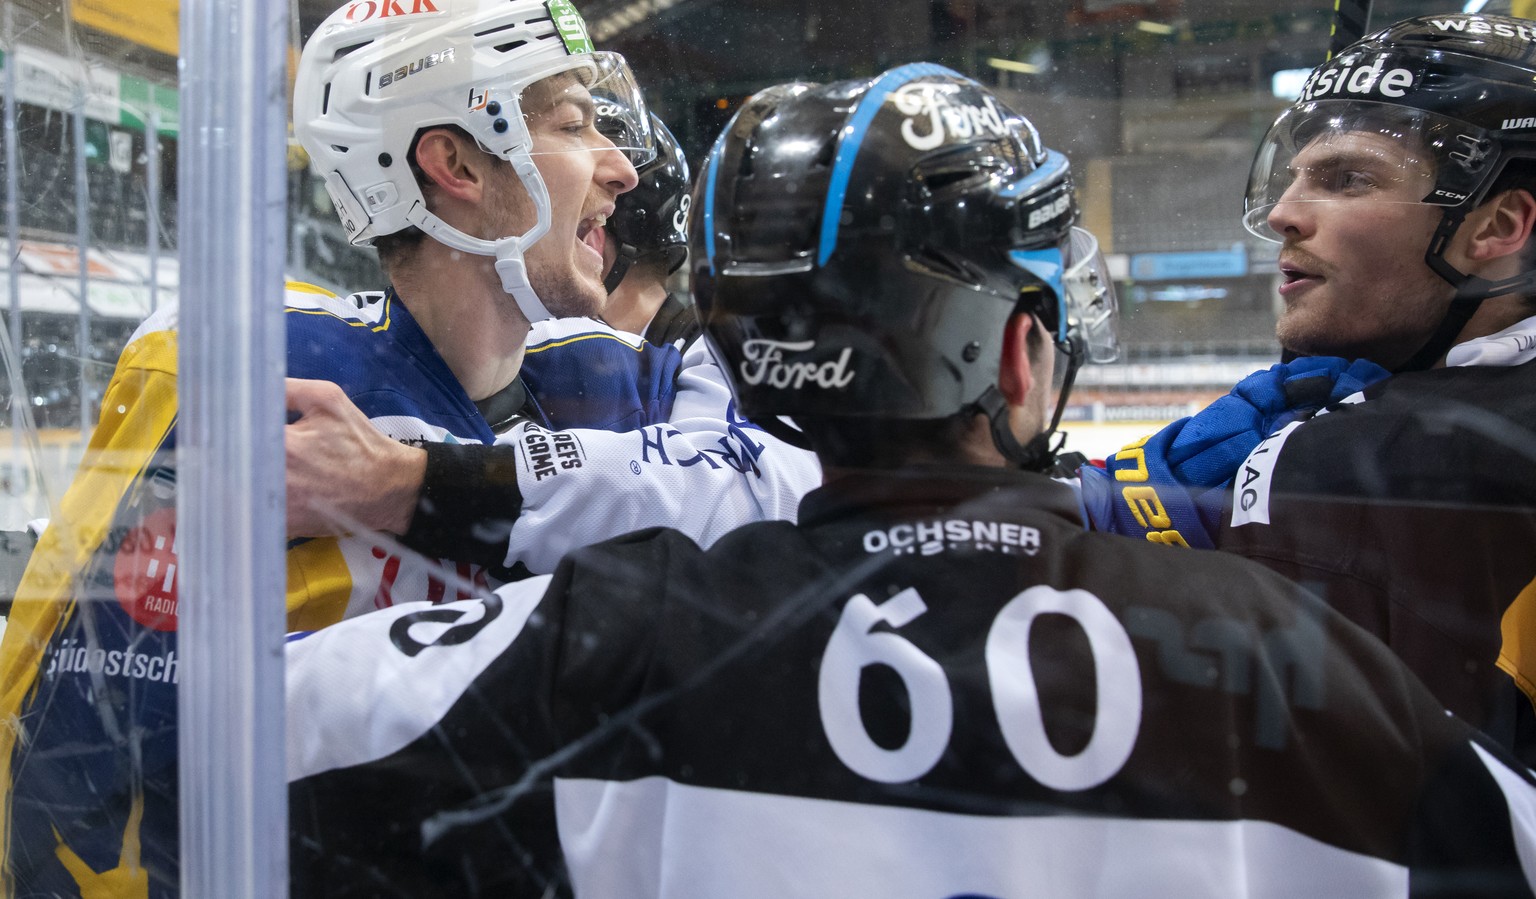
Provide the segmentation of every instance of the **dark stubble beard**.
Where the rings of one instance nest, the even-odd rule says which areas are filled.
[[[586,282],[568,269],[553,276],[534,271],[530,271],[530,280],[544,305],[557,318],[577,317],[597,317],[600,313],[606,296],[599,284]]]
[[[607,295],[599,282],[582,279],[567,266],[553,273],[529,266],[529,281],[540,300],[554,317],[598,317]],[[499,227],[490,229],[508,234],[522,233],[532,227],[516,224],[521,221],[532,221],[534,217],[533,204],[527,190],[509,164],[497,167],[498,176],[493,188],[494,194],[491,200],[502,213],[497,216]],[[557,239],[551,231],[541,237],[530,250],[543,241]]]

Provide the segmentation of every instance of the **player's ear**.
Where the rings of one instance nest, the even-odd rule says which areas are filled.
[[[430,185],[443,195],[468,202],[476,202],[481,198],[485,185],[485,154],[463,135],[448,128],[432,128],[421,134],[416,146],[416,162]]]
[[[1500,193],[1473,212],[1463,226],[1471,229],[1467,250],[1468,257],[1475,261],[1487,261],[1520,253],[1528,244],[1536,227],[1536,199],[1529,190],[1513,189]]]
[[[1028,348],[1030,331],[1039,325],[1033,314],[1022,313],[1013,316],[1004,324],[1003,343],[999,365],[999,378],[998,385],[1006,400],[1012,405],[1023,405],[1034,383],[1035,373],[1031,365]]]

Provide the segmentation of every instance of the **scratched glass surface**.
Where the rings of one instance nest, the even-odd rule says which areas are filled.
[[[175,405],[181,131],[176,0],[6,0],[0,30],[3,55],[0,249],[0,674],[0,780],[10,844],[1,848],[15,894],[177,894]],[[576,0],[592,44],[625,57],[650,111],[669,129],[695,177],[722,129],[754,93],[773,84],[869,78],[903,62],[935,62],[976,80],[1033,122],[1042,142],[1072,160],[1082,225],[1096,235],[1119,294],[1120,360],[1083,369],[1063,413],[1064,448],[1096,460],[1221,398],[1236,381],[1279,360],[1279,247],[1243,230],[1241,201],[1258,141],[1327,51],[1335,4],[1297,0],[763,0]],[[296,534],[289,547],[289,630],[322,634],[337,622],[397,606],[489,597],[498,585],[549,572],[588,529],[606,536],[612,520],[584,521],[578,501],[566,506],[514,551],[515,566],[420,555],[392,531],[370,529],[355,506],[332,510],[338,538]],[[354,245],[310,156],[291,133],[286,146],[288,308],[374,331],[401,328],[409,305],[393,295],[374,248]],[[583,379],[548,375],[532,401],[549,424],[510,441],[533,495],[585,465],[611,464],[638,483],[663,467],[762,478],[758,431],[727,412],[717,446],[682,442],[663,417],[633,431],[631,458],[561,426],[586,410]],[[593,731],[481,783],[445,748],[439,771],[453,800],[419,810],[419,840],[438,848],[551,788],[540,779],[643,719],[651,707],[628,708]],[[385,629],[381,645],[403,657],[404,682],[457,684],[432,652],[512,625],[533,633],[547,619],[528,593],[514,590],[476,609],[430,610]],[[922,740],[938,741],[941,699],[911,688],[908,734],[826,724],[843,765],[873,780],[924,773],[910,758]],[[290,79],[302,48],[338,8],[356,22],[435,13],[447,0],[291,0]],[[1029,553],[1029,530],[952,521],[944,534],[885,528],[864,535],[870,553],[981,544]],[[292,734],[270,752],[307,755],[305,775],[387,755],[383,748],[317,750]],[[924,677],[862,645],[881,660],[826,690],[887,691]],[[380,97],[453,64],[452,53],[381,62]],[[357,733],[415,726],[409,715],[360,687],[377,705],[336,712]],[[597,114],[628,97],[607,79],[544,91]],[[350,885],[359,895],[430,894],[433,875],[393,883],[360,871]],[[700,647],[699,679],[751,652],[752,629],[717,646]],[[501,698],[469,688],[464,698],[499,741],[528,722],[497,719]],[[363,352],[317,331],[296,349],[308,371],[325,370],[326,355]],[[1370,14],[1373,25],[1447,9],[1428,0],[1382,0]],[[397,441],[491,441],[433,420]],[[1215,652],[1170,662],[1190,682],[1216,682]],[[654,146],[642,127],[604,132],[638,162]],[[1059,746],[1116,738],[1080,722],[1053,736]],[[712,517],[683,494],[644,500],[683,516]],[[615,307],[595,312],[626,332],[644,333],[647,320]],[[496,846],[514,867],[548,847],[514,840]],[[762,355],[744,377],[793,376],[778,356]],[[665,289],[688,306],[689,263],[666,273]],[[758,759],[718,763],[725,779],[752,783]],[[493,541],[519,511],[477,508]],[[366,858],[370,821],[358,818],[344,850]],[[1323,637],[1303,619],[1290,634],[1305,657]],[[801,374],[830,390],[852,377],[834,366]],[[945,126],[936,107],[910,111],[924,134]],[[391,791],[373,771],[334,790]],[[1256,741],[1285,741],[1272,716],[1256,725]],[[339,656],[366,671],[370,649],[342,645]],[[725,711],[721,728],[751,727],[752,710]],[[1302,671],[1288,700],[1319,702]],[[529,864],[534,893],[550,885],[548,870]],[[987,128],[992,110],[976,110],[961,127]],[[867,637],[900,629],[888,617],[868,626]],[[487,420],[528,408],[480,405]],[[631,487],[613,478],[593,481],[619,497]],[[434,364],[459,374],[451,344]],[[969,797],[976,815],[992,814],[991,797]],[[1109,666],[1095,675],[1113,686],[1126,672]],[[389,832],[373,848],[388,853],[401,836]],[[572,13],[558,0],[548,10],[557,23]],[[364,409],[384,431],[390,410]],[[1069,627],[1050,631],[1063,641],[1086,639]],[[477,111],[497,95],[467,92]],[[667,210],[685,222],[692,197]],[[654,837],[636,824],[635,845]],[[1025,765],[1019,776],[1051,777]]]

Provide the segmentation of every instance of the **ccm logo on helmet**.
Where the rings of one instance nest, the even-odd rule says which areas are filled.
[[[440,13],[431,0],[357,0],[346,7],[343,16],[344,21],[351,23],[358,23],[378,18],[382,18],[413,15],[428,13]],[[408,2],[410,9],[406,8]]]
[[[808,381],[827,389],[845,388],[856,375],[847,370],[852,348],[844,348],[838,359],[821,363],[801,362],[784,362],[784,352],[805,352],[814,348],[814,341],[786,342],[767,339],[752,339],[744,342],[742,346],[746,359],[740,366],[742,380],[749,385],[765,384],[770,387],[798,389]]]
[[[913,149],[924,151],[938,147],[947,135],[956,140],[962,140],[985,133],[1002,137],[1007,131],[1003,116],[992,97],[986,97],[982,106],[952,103],[949,96],[953,89],[947,85],[914,83],[905,85],[891,94],[891,101],[899,112],[909,118],[899,129],[904,141]],[[919,133],[915,123],[927,119],[923,133]]]
[[[1404,96],[1407,89],[1413,86],[1414,74],[1406,68],[1394,68],[1382,74],[1384,60],[1378,56],[1370,65],[1355,69],[1347,65],[1341,68],[1331,68],[1321,72],[1314,72],[1303,86],[1302,99],[1308,101],[1339,94],[1373,94],[1395,98]]]

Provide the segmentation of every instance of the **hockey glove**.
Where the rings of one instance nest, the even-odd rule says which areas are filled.
[[[1389,376],[1386,370],[1366,360],[1347,361],[1336,357],[1303,357],[1256,372],[1239,382],[1232,391],[1197,414],[1182,419],[1110,456],[1104,469],[1085,467],[1080,472],[1083,504],[1091,529],[1146,538],[1150,541],[1204,548],[1213,548],[1228,493],[1239,466],[1264,438],[1290,423],[1309,416]]]

